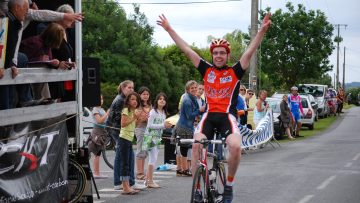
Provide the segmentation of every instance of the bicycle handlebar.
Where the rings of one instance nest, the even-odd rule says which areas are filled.
[[[225,138],[222,138],[222,140],[211,140],[203,139],[199,141],[200,140],[190,139],[180,139],[179,135],[178,137],[177,135],[176,140],[177,140],[176,143],[184,144],[188,144],[199,143],[203,145],[210,144],[208,143],[217,144],[225,144]]]

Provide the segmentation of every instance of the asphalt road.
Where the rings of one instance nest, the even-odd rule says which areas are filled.
[[[243,155],[235,181],[234,189],[235,193],[234,202],[255,203],[339,203],[347,202],[352,203],[360,202],[360,107],[355,107],[342,114],[333,125],[321,134],[307,139],[290,142],[282,143],[280,147],[273,148],[270,144],[263,149],[251,151],[247,155]],[[175,177],[175,171],[155,172],[155,180],[163,187],[159,189],[147,189],[136,195],[130,196],[121,195],[120,191],[113,191],[113,175],[111,170],[102,163],[101,169],[104,174],[108,175],[109,179],[96,180],[101,199],[97,200],[94,189],[94,202],[147,203],[178,203],[189,202],[190,195],[191,177]],[[163,149],[159,154],[158,164],[163,164]]]

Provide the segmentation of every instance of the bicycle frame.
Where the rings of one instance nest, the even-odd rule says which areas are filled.
[[[226,150],[225,149],[225,137],[221,140],[210,140],[204,139],[200,141],[192,139],[180,139],[178,136],[176,144],[180,143],[184,144],[199,143],[201,144],[199,151],[200,156],[197,162],[198,168],[202,167],[205,173],[204,180],[205,178],[205,189],[207,194],[205,198],[210,202],[218,202],[220,196],[220,200],[222,199],[221,195],[218,190],[215,186],[217,177],[222,175],[223,180],[221,182],[224,186],[226,181],[225,176],[225,171],[220,159],[218,161],[218,156],[216,150],[214,153],[208,152],[208,146],[210,143],[214,144],[214,150],[216,144],[222,144],[222,151]],[[207,158],[208,156],[213,158],[213,164],[211,169],[209,169]],[[210,180],[209,172],[215,173],[215,176]],[[196,185],[196,189],[200,189],[200,185]],[[224,174],[217,174],[218,171]],[[192,188],[195,189],[194,182]]]

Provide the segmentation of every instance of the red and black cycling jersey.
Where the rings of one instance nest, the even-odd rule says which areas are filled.
[[[237,118],[237,113],[236,108],[238,91],[240,84],[240,80],[243,76],[246,70],[243,70],[239,61],[232,66],[226,66],[218,68],[206,61],[201,58],[198,68],[198,70],[203,77],[204,81],[205,94],[208,104],[208,112],[232,113]]]

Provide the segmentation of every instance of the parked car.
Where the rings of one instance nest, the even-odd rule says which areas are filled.
[[[303,109],[305,115],[302,118],[301,116],[300,122],[301,122],[303,127],[307,127],[311,130],[315,129],[314,128],[315,118],[315,112],[311,105],[311,103],[307,96],[303,95],[300,95]]]
[[[311,105],[314,110],[315,114],[315,121],[318,121],[318,116],[319,118],[318,113],[319,115],[318,110],[318,104],[314,97],[310,94],[301,94],[299,95],[306,96],[309,100]]]
[[[326,117],[329,115],[330,111],[327,100],[327,92],[328,88],[327,85],[313,84],[300,84],[299,87],[298,92],[302,94],[310,94],[314,97],[317,102],[318,106],[317,112],[318,112],[319,117],[324,118],[322,117]]]

